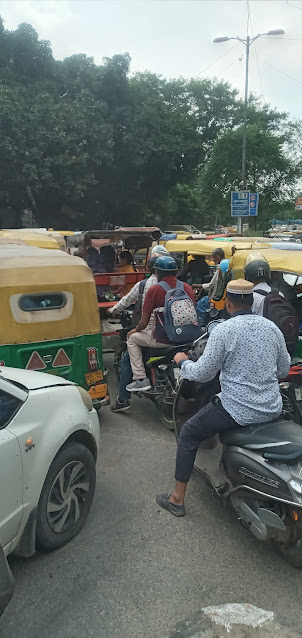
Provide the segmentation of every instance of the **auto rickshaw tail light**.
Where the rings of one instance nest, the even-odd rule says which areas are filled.
[[[94,347],[92,347],[87,349],[88,359],[88,369],[91,371],[97,370],[98,366],[98,362],[97,349]]]

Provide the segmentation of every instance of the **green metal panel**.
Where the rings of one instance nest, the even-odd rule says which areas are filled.
[[[102,352],[102,338],[100,334],[85,335],[74,338],[27,344],[17,344],[0,346],[0,362],[7,366],[26,369],[32,355],[37,359],[41,358],[45,367],[42,369],[38,367],[30,368],[60,376],[76,383],[86,389],[85,374],[89,372],[88,365],[88,348],[96,348],[98,356],[98,369],[104,370]],[[59,365],[65,357],[64,352],[70,361],[63,365]],[[62,348],[61,356],[56,362],[56,356]],[[37,357],[33,353],[37,353]]]

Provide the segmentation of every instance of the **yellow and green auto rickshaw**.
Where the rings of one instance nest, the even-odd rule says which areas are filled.
[[[42,371],[63,377],[85,388],[93,399],[96,407],[109,402],[107,387],[102,357],[102,341],[95,283],[91,270],[81,258],[73,257],[60,250],[47,250],[31,246],[7,244],[1,245],[0,258],[1,314],[0,364],[24,369]]]
[[[301,332],[299,339],[296,355],[300,358],[302,357],[302,251],[282,250],[275,248],[267,248],[263,246],[254,246],[255,250],[255,255],[260,253],[266,260],[270,267],[272,284],[277,286],[287,297],[291,303],[295,306],[300,320]],[[225,285],[230,278],[244,278],[244,269],[247,257],[251,254],[251,250],[239,250],[234,253],[230,260],[229,269],[224,281]],[[220,301],[218,291],[213,303],[217,309],[221,309],[219,303],[225,300],[225,292],[223,285],[220,289]]]

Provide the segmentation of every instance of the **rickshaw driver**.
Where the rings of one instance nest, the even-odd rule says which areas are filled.
[[[201,290],[207,291],[209,299],[215,295],[215,294],[219,278],[219,269],[218,267],[220,263],[225,257],[225,253],[223,249],[218,247],[218,248],[214,250],[211,256],[211,260],[214,262],[217,267],[215,272],[210,282],[203,284],[199,286]]]

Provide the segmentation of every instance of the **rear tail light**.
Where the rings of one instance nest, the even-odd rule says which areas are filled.
[[[95,348],[89,348],[87,349],[88,359],[88,369],[91,371],[97,370],[98,366],[98,362],[97,349]]]
[[[291,367],[287,378],[289,379],[294,377],[301,376],[302,374],[302,366],[300,365],[293,365]]]

